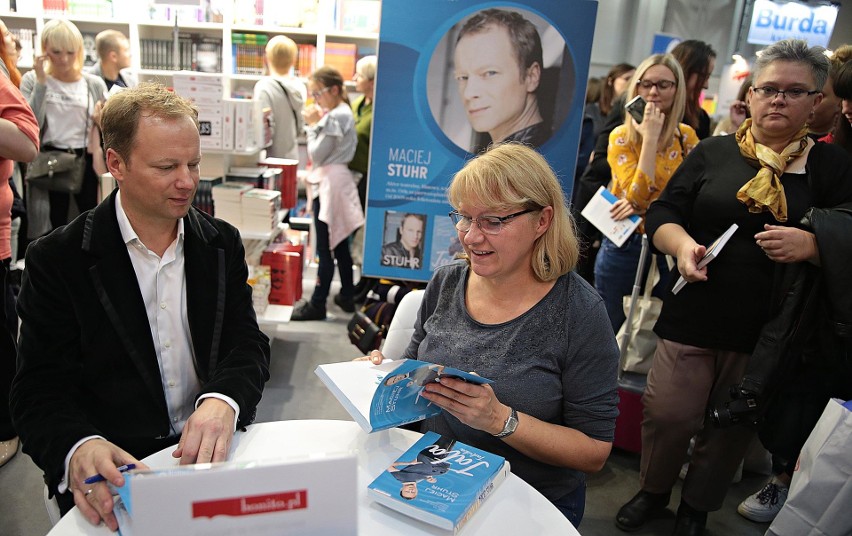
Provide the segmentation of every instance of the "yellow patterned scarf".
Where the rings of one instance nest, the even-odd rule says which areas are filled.
[[[737,199],[748,207],[749,212],[758,213],[769,210],[778,222],[785,222],[787,218],[787,204],[783,186],[780,179],[788,163],[802,154],[807,147],[807,125],[804,125],[796,135],[791,143],[786,146],[780,154],[770,148],[755,141],[750,128],[752,123],[751,118],[745,120],[735,134],[742,156],[754,167],[759,167],[758,173],[737,192]]]

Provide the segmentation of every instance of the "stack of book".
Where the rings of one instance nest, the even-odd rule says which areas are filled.
[[[198,209],[206,213],[211,216],[214,216],[213,187],[222,183],[222,177],[201,177],[199,181],[195,196],[192,204]]]
[[[256,188],[280,191],[280,186],[281,169],[264,166],[251,167],[231,166],[226,176],[226,181],[236,181],[251,184]]]
[[[212,196],[215,209],[215,216],[236,226],[241,225],[242,205],[242,198],[245,193],[253,189],[252,185],[236,182],[225,182],[212,187]]]
[[[272,231],[278,224],[277,216],[280,209],[281,193],[278,191],[255,188],[245,192],[242,196],[241,205],[241,231],[248,233],[266,233]]]
[[[194,102],[199,111],[199,130],[202,149],[222,149],[224,121],[223,89],[224,79],[222,75],[210,74],[202,74],[186,71],[181,71],[173,75],[174,91],[178,94]]]

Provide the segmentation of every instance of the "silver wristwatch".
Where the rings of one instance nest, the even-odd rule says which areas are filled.
[[[517,412],[514,408],[510,408],[510,414],[505,423],[503,428],[501,432],[494,434],[495,437],[502,438],[506,437],[512,434],[516,431],[518,424],[518,419]]]

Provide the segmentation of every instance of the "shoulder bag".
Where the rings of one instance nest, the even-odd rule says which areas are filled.
[[[44,133],[47,127],[47,119],[45,119],[44,126],[40,130],[40,150],[38,156],[27,167],[25,179],[28,184],[45,190],[73,194],[78,194],[81,190],[85,174],[86,162],[86,151],[85,147],[79,155],[75,149],[44,148],[43,139]],[[91,108],[91,96],[87,89],[88,100],[86,122],[86,134],[84,139],[88,140],[89,129],[88,124]]]

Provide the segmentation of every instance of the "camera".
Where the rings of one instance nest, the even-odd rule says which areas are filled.
[[[714,425],[719,428],[724,428],[742,422],[753,422],[757,419],[759,406],[757,393],[741,386],[731,386],[730,391],[731,399],[721,407],[710,408],[709,416]]]
[[[633,118],[637,123],[642,123],[644,114],[644,110],[646,105],[646,101],[639,95],[635,96],[635,97],[625,104],[625,109]]]

